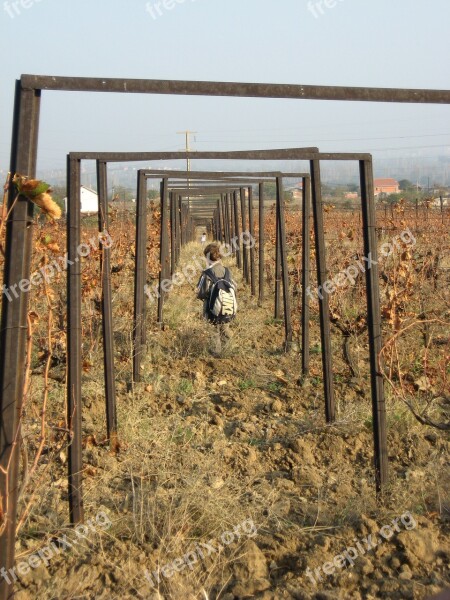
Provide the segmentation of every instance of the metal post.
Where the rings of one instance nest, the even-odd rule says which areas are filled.
[[[109,228],[107,186],[107,166],[105,162],[97,161],[97,183],[99,207],[98,214],[98,225],[100,237],[99,247],[101,251],[100,258],[100,266],[102,281],[102,317],[104,372],[106,408],[107,436],[112,449],[117,448],[117,424],[114,355],[113,321],[112,312],[110,249],[109,245],[102,243],[102,234],[108,232]]]
[[[276,215],[276,233],[275,256],[275,294],[274,317],[277,320],[281,319],[281,264],[280,241],[280,220],[278,208],[278,198],[277,196]]]
[[[277,209],[279,228],[279,234],[280,242],[279,246],[280,252],[280,259],[283,287],[284,318],[285,326],[285,350],[289,352],[292,341],[292,327],[289,288],[289,277],[287,255],[284,202],[283,181],[281,177],[277,177]]]
[[[229,246],[231,242],[230,214],[229,201],[229,197],[227,193],[223,195],[224,209],[226,228],[226,242]]]
[[[174,236],[175,246],[174,251],[175,269],[179,262],[179,229],[178,206],[178,196],[174,191],[173,206],[173,210],[174,218],[173,216]]]
[[[310,312],[309,297],[308,293],[310,284],[310,226],[311,204],[311,185],[310,178],[303,178],[302,202],[302,318],[302,375],[306,377],[309,373],[309,328]]]
[[[241,251],[240,244],[239,239],[240,241],[239,217],[238,203],[237,192],[233,192],[233,201],[234,223],[235,234],[234,236],[235,240],[234,241],[236,252],[236,259],[238,269],[242,268]]]
[[[230,233],[231,237],[230,238],[230,243],[232,247],[232,252],[236,257],[236,248],[235,244],[236,228],[235,220],[234,205],[234,198],[232,194],[230,192],[229,196],[230,210],[231,221],[230,224],[231,228]],[[236,258],[236,263],[237,261],[237,256]]]
[[[225,245],[227,238],[227,227],[225,209],[224,195],[221,192],[220,197],[220,209],[222,217],[222,223],[223,235],[222,240]]]
[[[173,275],[175,271],[176,265],[175,237],[175,193],[171,192],[169,196],[170,208],[170,274]]]
[[[0,566],[10,569],[14,566],[15,554],[15,533],[17,513],[18,479],[20,443],[20,432],[24,384],[24,377],[26,350],[27,318],[29,297],[28,293],[16,288],[23,279],[29,280],[30,274],[34,204],[20,195],[9,216],[6,226],[6,252],[4,270],[3,290],[9,290],[10,296],[2,294],[2,307],[0,341],[0,494],[4,511],[0,539]],[[37,144],[39,122],[40,90],[22,90],[21,82],[17,80],[16,84],[10,170],[11,174],[20,173],[34,177],[36,168]],[[0,581],[0,600],[11,598],[12,588],[3,577]],[[15,187],[11,183],[9,189],[8,209],[11,209],[16,195]]]
[[[255,261],[255,244],[256,242],[254,236],[254,220],[253,197],[253,188],[249,186],[248,190],[249,206],[249,222],[250,244],[250,264],[251,286],[251,295],[254,296],[256,295],[256,284]]]
[[[248,249],[244,236],[242,240],[243,276],[245,281],[248,285],[250,282],[249,274],[248,253]],[[241,211],[242,227],[242,233],[244,234],[247,230],[246,200],[245,188],[240,188]]]
[[[179,207],[180,229],[180,234],[181,246],[183,247],[186,243],[186,233],[185,226],[184,209],[184,205],[182,202],[182,197],[180,197],[179,200]]]
[[[220,220],[220,239],[221,243],[224,243],[225,239],[225,221],[224,217],[222,199],[221,195],[219,195],[218,204],[218,208]]]
[[[264,254],[265,250],[264,245],[265,245],[264,232],[264,222],[265,218],[264,209],[264,183],[260,183],[259,186],[259,305],[261,306],[264,300],[264,278],[265,258]]]
[[[360,161],[360,173],[362,204],[364,247],[365,255],[370,261],[366,270],[366,289],[367,297],[370,364],[375,460],[376,485],[377,493],[381,492],[388,482],[388,458],[386,424],[386,412],[383,377],[379,363],[380,354],[383,346],[382,340],[380,298],[375,206],[373,183],[373,169],[371,160]]]
[[[145,296],[146,274],[146,252],[147,230],[147,201],[146,197],[147,185],[145,176],[140,173],[138,181],[136,209],[136,231],[135,254],[134,303],[133,346],[133,382],[141,382],[141,365],[145,332]]]
[[[161,327],[163,323],[163,307],[165,295],[163,288],[165,281],[168,277],[168,209],[167,205],[168,195],[168,178],[163,178],[161,185],[161,220],[160,257],[161,269],[159,279],[158,317],[158,322]],[[188,237],[189,241],[193,241],[190,227]]]
[[[80,244],[81,178],[81,160],[68,158],[68,187],[67,242],[68,261],[67,294],[68,309],[67,322],[67,347],[68,369],[67,399],[68,421],[71,441],[68,448],[68,488],[70,512],[70,519],[72,524],[83,522],[84,518],[82,491],[82,413],[81,380],[82,346],[81,305],[81,277],[80,260],[78,249]]]
[[[222,215],[223,227],[223,232],[224,234],[223,241],[226,245],[228,242],[228,227],[227,216],[226,211],[225,196],[224,194],[221,194],[221,199],[220,199]]]
[[[214,211],[214,213],[212,221],[212,235],[214,240],[218,239],[217,238],[217,233],[218,229],[217,224],[217,211]]]
[[[216,239],[220,242],[224,241],[223,240],[222,225],[222,220],[221,203],[219,199],[217,202],[217,225],[218,231],[216,237]]]
[[[333,383],[332,358],[329,307],[329,302],[328,295],[323,287],[327,280],[326,255],[323,215],[323,208],[321,188],[320,165],[320,161],[315,159],[310,161],[311,169],[311,179],[316,255],[318,291],[320,317],[323,373],[324,381],[325,409],[327,423],[331,423],[335,421],[335,409]]]

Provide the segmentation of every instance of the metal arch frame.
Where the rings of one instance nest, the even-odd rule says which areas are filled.
[[[327,279],[325,243],[323,224],[320,172],[320,160],[357,160],[360,165],[368,165],[367,169],[372,173],[371,155],[366,153],[320,153],[315,149],[303,149],[296,149],[265,151],[211,152],[195,152],[195,158],[202,159],[235,159],[237,154],[243,160],[310,160],[314,224],[316,244],[316,256],[319,287],[324,285]],[[375,449],[375,464],[377,491],[387,482],[387,460],[384,395],[382,375],[377,367],[379,350],[381,346],[381,320],[379,306],[379,288],[376,267],[366,274],[368,305],[374,309],[369,314],[368,322],[371,362],[372,400],[373,406]],[[332,367],[331,330],[329,314],[328,295],[319,296],[319,302],[326,419],[330,423],[334,421],[334,397]],[[123,160],[148,160],[149,154],[110,153],[101,153],[101,159],[115,162]],[[372,177],[369,182],[362,178],[366,170],[360,170],[362,197],[367,198],[372,207],[367,214],[373,211],[373,223],[375,226],[375,217]],[[364,235],[366,256],[370,253],[376,260],[376,237],[373,229],[373,237]],[[151,159],[162,160],[167,158],[178,159],[186,158],[186,152],[151,154]],[[92,153],[73,153],[72,159],[79,162],[83,158],[95,159],[96,155]],[[284,226],[284,220],[279,213],[284,203],[277,202],[278,229]],[[235,219],[237,214],[237,204],[235,199]],[[280,248],[281,261],[285,260],[282,255],[282,248]],[[280,232],[280,239],[284,239],[284,233]],[[367,206],[363,201],[363,212]],[[372,187],[370,194],[369,183]],[[363,213],[364,226],[366,226]]]
[[[310,199],[310,173],[296,172],[238,172],[223,172],[185,171],[145,169],[139,171],[140,176],[147,176],[156,174],[169,173],[171,178],[182,178],[184,183],[187,177],[190,182],[200,181],[223,176],[226,181],[235,182],[237,176],[246,176],[252,179],[253,185],[259,185],[260,200],[259,205],[259,225],[260,235],[259,244],[260,248],[259,261],[259,304],[263,302],[264,294],[263,268],[264,262],[264,233],[263,222],[264,218],[263,189],[263,184],[265,180],[277,179],[277,177],[302,179],[304,188],[303,201],[303,210],[306,215],[305,222],[309,223]],[[309,306],[306,292],[304,291],[302,301],[302,375],[308,374],[309,351],[307,347],[309,342]],[[275,303],[275,318],[281,317],[280,309],[281,267],[279,259],[280,243],[276,245],[277,256],[276,266],[277,264]],[[254,273],[254,251],[253,247],[250,251],[250,268],[252,295],[256,295],[256,289]],[[250,230],[253,230],[253,202],[249,196],[249,208]],[[306,275],[303,291],[307,289],[309,281],[309,264],[304,266],[303,271]],[[305,240],[303,235],[303,257],[309,256],[309,239]],[[291,335],[291,329],[290,324],[286,324],[286,340],[288,341]],[[248,187],[250,196],[252,189],[248,186],[242,187]],[[244,246],[244,266],[245,264],[245,252],[246,248]],[[238,266],[240,266],[238,253]],[[249,274],[247,271],[247,284]]]
[[[68,188],[69,192],[68,237],[68,257],[69,263],[68,286],[68,296],[70,300],[68,308],[68,346],[71,350],[69,359],[68,414],[73,430],[73,439],[69,449],[69,494],[71,521],[77,522],[83,519],[82,489],[81,422],[81,301],[79,264],[76,260],[76,251],[80,241],[79,237],[80,229],[79,224],[80,202],[79,192],[82,154],[76,153],[68,155]],[[107,415],[115,415],[115,391],[108,393],[113,387],[107,385],[106,378],[108,373],[114,387],[113,375],[114,371],[112,339],[112,315],[111,306],[103,302],[104,334],[109,326],[109,335],[104,336],[105,378]],[[288,282],[284,234],[279,234],[277,247],[278,255],[284,257],[280,264],[280,269],[283,274],[284,292],[286,338],[290,336],[290,310],[288,292]],[[107,222],[106,197],[106,161],[97,159],[97,165],[99,196],[99,218],[102,211],[103,222]],[[141,236],[145,233],[145,222],[140,213],[145,210],[146,204],[139,199],[146,196],[141,187],[143,178],[159,178],[170,173],[164,171],[138,178],[137,224],[141,215],[141,225],[137,225],[137,233],[142,228]],[[145,329],[137,326],[143,319],[135,321],[135,350],[133,360],[133,371],[135,376],[139,374],[142,345]],[[143,263],[138,259],[138,266],[135,272],[135,285],[137,289],[143,275]],[[145,305],[142,295],[138,291],[135,295],[135,316]],[[257,179],[252,179],[251,174],[247,174],[245,181],[251,185],[260,181],[262,175],[270,179],[265,172]],[[167,191],[168,177],[163,177],[162,198]],[[289,177],[303,176],[304,183],[309,174],[301,173],[288,173]],[[139,258],[142,251],[136,243],[136,253]],[[202,176],[205,180],[213,176],[209,172]],[[161,249],[165,248],[167,241],[161,239]],[[108,279],[108,274],[103,270],[104,284]],[[284,219],[278,218],[278,225],[284,223]],[[167,208],[167,202],[163,201],[162,208]],[[123,155],[118,160],[126,160],[127,156]],[[103,297],[111,297],[110,290]],[[167,228],[161,227],[161,233],[165,232]],[[277,207],[282,206],[278,197]],[[140,247],[145,249],[145,243],[141,243]],[[281,173],[273,172],[272,177]],[[224,184],[229,180],[225,177]],[[111,340],[109,347],[107,339]]]
[[[81,78],[22,75],[21,79],[16,81],[10,168],[11,173],[26,173],[31,177],[35,177],[36,167],[41,90],[123,93],[132,93],[300,99],[411,103],[450,104],[450,90],[403,89],[242,83],[151,80]],[[25,361],[26,323],[28,304],[27,295],[21,291],[18,300],[9,305],[4,297],[2,301],[0,367],[0,408],[2,419],[0,434],[0,492],[8,509],[4,517],[5,521],[0,541],[0,563],[8,569],[14,565],[14,551],[18,477],[18,460],[21,410],[24,385],[23,372]],[[33,204],[24,197],[20,196],[9,216],[6,229],[6,254],[4,278],[6,288],[30,276]],[[3,580],[0,584],[0,600],[6,600],[12,587]],[[11,183],[8,209],[12,208],[16,190]],[[363,170],[362,177],[370,176]]]
[[[68,416],[73,438],[69,450],[69,494],[71,522],[80,522],[83,518],[83,510],[81,488],[82,481],[81,476],[82,465],[81,450],[81,365],[80,361],[81,335],[81,312],[80,267],[76,252],[80,242],[80,196],[81,162],[84,158],[83,153],[71,153],[68,157],[68,186],[69,206],[67,226],[68,260],[68,299],[68,346],[70,350],[68,374]],[[116,422],[112,319],[109,262],[109,250],[104,250],[104,266],[102,270],[103,291],[102,300],[104,343],[105,381],[108,432],[113,441],[117,435],[117,426]],[[106,200],[107,180],[106,161],[97,159],[97,173],[99,197],[99,229],[107,228],[107,205]],[[141,211],[146,207],[139,199],[142,195],[138,188],[137,222]],[[135,285],[142,275],[138,267],[135,272]],[[158,172],[152,177],[158,179],[167,172]],[[126,154],[117,158],[121,161],[130,160]],[[247,177],[244,181],[248,184],[253,184],[252,180]],[[134,356],[134,361],[138,361],[138,351]],[[135,335],[140,338],[137,327]],[[138,303],[141,294],[136,294]],[[135,348],[140,348],[138,339]],[[133,372],[138,373],[135,367]],[[131,160],[135,160],[135,155]]]
[[[142,210],[140,196],[142,197],[143,180],[164,176],[169,180],[176,179],[181,179],[183,183],[187,180],[192,183],[196,182],[209,181],[213,184],[220,180],[223,184],[239,182],[237,189],[241,194],[241,215],[246,205],[242,199],[242,189],[259,184],[260,198],[260,275],[259,279],[260,295],[260,303],[263,296],[263,273],[264,255],[261,251],[264,247],[264,229],[261,225],[264,217],[264,210],[262,194],[264,181],[280,178],[302,178],[304,190],[309,188],[310,173],[292,172],[286,173],[278,171],[274,172],[242,172],[236,171],[226,172],[190,171],[147,169],[140,169],[138,173],[138,196],[137,200],[139,207],[138,212],[141,216]],[[275,310],[279,310],[281,287],[281,274],[287,273],[283,283],[285,310],[284,314],[286,338],[287,344],[292,336],[292,331],[288,289],[287,264],[285,259],[282,265],[277,259],[276,295]],[[158,321],[162,323],[162,309],[165,295],[161,289],[161,281],[168,278],[167,265],[165,227],[162,231],[161,246],[161,262],[163,266],[161,273],[158,294]],[[145,304],[138,299],[145,294],[142,274],[138,286],[135,291],[135,306],[141,306],[135,322],[136,328],[145,321]],[[251,271],[252,294],[255,295],[255,284],[254,249],[250,253],[250,270],[247,265],[247,282]],[[143,271],[144,259],[141,252],[138,248],[144,247],[144,241],[137,238],[136,242],[137,254],[142,265],[138,271]],[[285,247],[281,248],[281,244],[285,244],[284,237],[280,235],[276,238],[278,242],[276,248],[278,258],[285,254]],[[250,234],[253,230],[253,204],[252,195],[249,193],[249,202]],[[243,245],[243,264],[245,268],[248,258],[245,245]],[[133,376],[139,378],[140,367],[137,361]],[[236,249],[238,267],[240,268],[240,256],[241,248]],[[145,331],[141,330],[141,335],[137,334],[137,339],[145,340]],[[142,353],[138,344],[134,351],[134,357]],[[306,308],[304,314],[308,319],[305,323],[309,324],[309,312]],[[237,228],[237,222],[235,218],[235,233],[239,239],[239,232]],[[301,353],[304,358],[309,356],[309,349]],[[304,333],[304,340],[308,341],[308,334]],[[305,303],[307,301],[306,292],[303,293]],[[144,226],[140,235],[144,235]],[[304,256],[310,256],[308,251]],[[246,226],[243,219],[243,228]],[[281,223],[279,218],[276,223]],[[169,191],[174,188],[168,187]],[[190,196],[194,196],[193,192]]]

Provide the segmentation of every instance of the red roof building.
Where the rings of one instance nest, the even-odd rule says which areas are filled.
[[[400,189],[398,181],[392,178],[383,178],[379,179],[374,179],[374,190],[375,190],[374,194],[376,197],[382,194],[392,194],[399,193]]]

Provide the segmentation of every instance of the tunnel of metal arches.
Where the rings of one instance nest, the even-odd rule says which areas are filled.
[[[305,232],[312,216],[318,286],[326,283],[327,269],[322,207],[321,163],[330,160],[356,161],[359,167],[362,199],[361,212],[365,254],[376,260],[375,220],[372,157],[367,154],[321,154],[316,147],[267,151],[123,153],[72,153],[68,155],[68,259],[74,259],[80,240],[80,166],[82,160],[96,160],[99,201],[99,230],[104,231],[108,225],[107,196],[107,166],[108,162],[177,160],[186,159],[260,161],[293,161],[293,173],[271,171],[254,173],[232,172],[139,171],[136,219],[136,261],[134,283],[134,380],[139,379],[139,366],[145,344],[145,244],[147,209],[145,189],[149,178],[159,180],[161,193],[160,286],[170,277],[179,260],[181,247],[193,239],[196,227],[206,227],[214,238],[231,247],[233,256],[253,294],[261,302],[265,292],[261,265],[264,258],[264,188],[268,181],[276,182],[276,285],[274,303],[275,316],[283,314],[285,329],[285,349],[289,350],[292,335],[283,193],[283,179],[293,174],[303,180],[302,227]],[[41,91],[129,93],[378,102],[450,104],[450,91],[238,83],[79,78],[23,75],[16,85],[10,172],[35,177],[39,131]],[[7,510],[0,536],[0,563],[7,568],[13,567],[17,505],[18,479],[20,418],[23,396],[28,295],[23,291],[10,303],[3,296],[0,355],[0,406],[2,421],[0,432],[0,492]],[[69,462],[69,498],[71,523],[83,522],[81,439],[81,317],[80,266],[75,262],[68,267],[67,404],[71,438]],[[382,374],[378,366],[378,358],[382,345],[377,267],[366,272],[367,312],[373,415],[375,479],[378,493],[388,480],[385,406]],[[8,288],[29,276],[34,205],[24,196],[18,194],[11,180],[6,233],[4,284]],[[101,251],[103,337],[105,368],[106,421],[110,441],[117,436],[113,350],[109,249],[105,246]],[[327,422],[334,421],[334,399],[328,298],[326,294],[319,300],[325,415]],[[309,360],[309,305],[305,292],[310,278],[309,255],[311,250],[309,235],[302,235],[301,365],[293,377],[307,376]],[[256,220],[259,226],[255,245],[257,254],[243,243],[242,233],[254,238]],[[165,292],[160,288],[157,320],[162,323]],[[9,597],[10,586],[4,580],[0,584],[0,600]],[[307,173],[294,173],[300,160],[308,161],[309,169]]]

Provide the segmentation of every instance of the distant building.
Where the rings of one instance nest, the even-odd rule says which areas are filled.
[[[300,182],[293,186],[286,186],[286,191],[290,192],[292,195],[293,200],[301,200],[303,196],[303,184],[304,183]]]
[[[379,179],[374,179],[374,193],[375,197],[386,194],[386,195],[400,193],[400,188],[399,183],[397,180],[390,178],[383,178]]]
[[[441,207],[441,197],[436,197],[438,198],[433,198],[431,205],[432,206],[439,208]],[[442,206],[445,207],[449,207],[450,205],[450,197],[442,197]]]
[[[98,214],[98,194],[93,190],[82,185],[80,188],[81,204],[81,214]],[[63,202],[64,202],[65,211],[67,214],[67,198],[64,198]]]
[[[344,198],[350,200],[355,199],[359,199],[359,194],[356,192],[347,192],[344,194]]]

